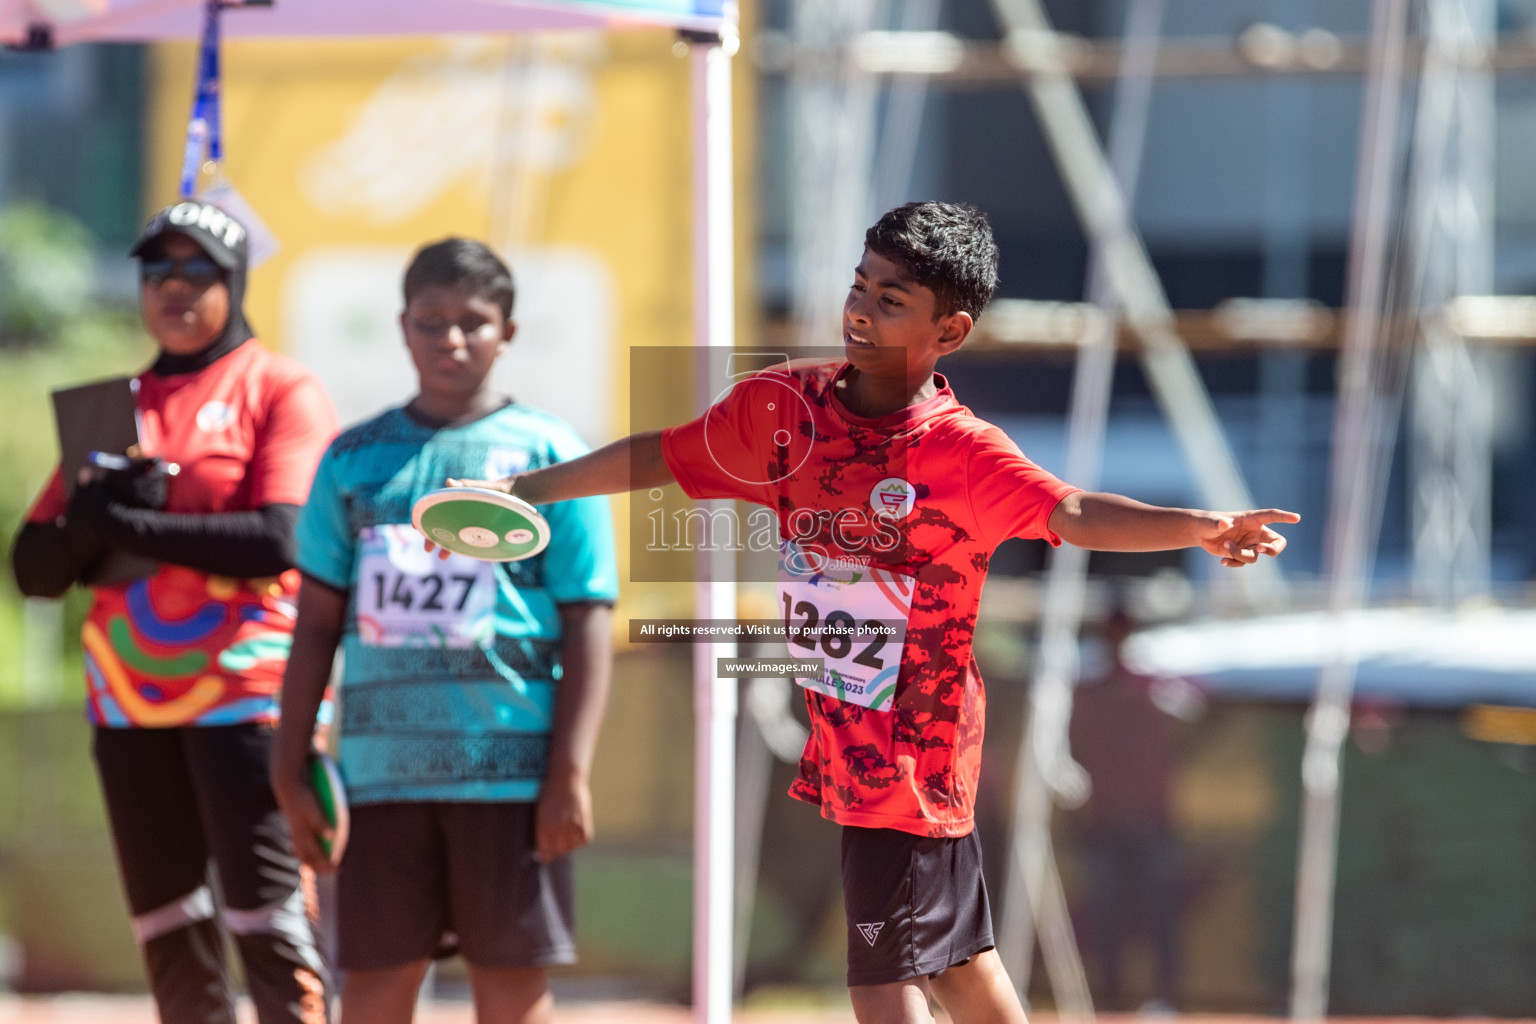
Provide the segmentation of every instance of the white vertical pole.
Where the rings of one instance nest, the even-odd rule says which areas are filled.
[[[1411,308],[1419,317],[1421,342],[1412,367],[1410,467],[1414,582],[1419,598],[1448,608],[1489,591],[1492,424],[1486,382],[1494,371],[1485,348],[1449,329],[1442,311],[1451,297],[1493,293],[1494,74],[1488,58],[1496,24],[1494,0],[1426,0],[1421,17],[1424,42],[1405,217],[1409,224],[1414,292]]]
[[[1291,1018],[1300,1021],[1319,1021],[1326,1015],[1329,990],[1343,742],[1347,738],[1357,657],[1351,613],[1359,609],[1368,595],[1379,524],[1380,490],[1386,476],[1381,447],[1396,424],[1383,415],[1378,365],[1387,277],[1392,187],[1409,0],[1373,0],[1370,59],[1358,157],[1348,279],[1349,316],[1341,349],[1325,568],[1329,583],[1329,613],[1340,625],[1327,661],[1319,672],[1316,695],[1307,720],[1292,956]]]
[[[1065,904],[1055,866],[1050,833],[1052,794],[1064,799],[1068,785],[1081,784],[1070,758],[1068,736],[1076,675],[1076,638],[1081,625],[1086,592],[1088,551],[1068,544],[1051,552],[1039,646],[1029,699],[1027,723],[1016,764],[1013,827],[997,944],[1016,989],[1027,998],[1033,963],[1038,919],[1039,944],[1061,1016],[1091,1020],[1094,1007],[1067,913],[1050,914],[1051,907]],[[1086,291],[1096,310],[1079,345],[1070,410],[1064,478],[1090,490],[1098,486],[1115,362],[1115,327],[1120,301],[1105,277],[1103,240],[1094,240]],[[1126,16],[1125,49],[1115,90],[1109,133],[1109,164],[1128,205],[1136,192],[1165,0],[1132,0]]]
[[[734,890],[733,811],[737,680],[718,678],[716,659],[736,656],[735,642],[694,645],[695,737],[695,800],[693,970],[693,1018],[702,1024],[726,1024],[730,1020],[733,983],[732,918]],[[724,366],[722,355],[712,359],[710,349],[730,350],[734,344],[734,277],[730,58],[736,47],[733,33],[721,40],[695,41],[690,52],[692,108],[693,276],[694,340],[700,351],[696,376],[697,401],[701,411],[724,383],[710,380],[710,365]],[[695,604],[699,619],[735,619],[734,552],[708,544],[700,559]]]

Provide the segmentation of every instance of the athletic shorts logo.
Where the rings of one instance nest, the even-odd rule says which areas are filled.
[[[856,927],[866,940],[871,947],[873,947],[884,925],[884,922],[877,922],[873,923],[857,923]]]
[[[869,504],[876,513],[897,518],[903,518],[911,512],[915,501],[915,488],[903,478],[889,477],[878,482],[870,492]]]
[[[220,401],[210,401],[203,405],[199,410],[196,416],[196,422],[199,429],[206,433],[213,433],[224,429],[231,425],[233,418],[233,410],[228,404]]]

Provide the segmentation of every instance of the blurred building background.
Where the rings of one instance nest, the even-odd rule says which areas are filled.
[[[627,349],[688,341],[687,72],[668,34],[229,45],[225,64],[229,173],[283,247],[254,277],[250,308],[263,341],[307,359],[334,389],[346,420],[405,397],[411,376],[394,340],[395,284],[412,245],[453,232],[486,237],[508,252],[522,280],[520,342],[505,381],[514,394],[556,408],[597,444],[642,421],[686,416],[689,395],[630,394]],[[771,348],[836,344],[836,314],[867,224],[884,208],[915,197],[971,202],[989,214],[1003,255],[1000,297],[972,344],[943,367],[961,400],[1005,428],[1043,466],[1061,472],[1091,249],[1010,51],[1006,5],[985,0],[761,0],[746,7],[738,68],[740,333]],[[1333,434],[1371,9],[1369,0],[1162,0],[1130,213],[1256,504],[1295,509],[1279,611],[1322,607]],[[1235,692],[1215,675],[1142,688],[1139,704],[1083,700],[1108,725],[1137,720],[1159,858],[1106,862],[1089,809],[1057,812],[1055,834],[1072,920],[1096,999],[1112,1008],[1281,1012],[1288,995],[1307,675]],[[1530,1015],[1536,992],[1536,759],[1516,731],[1468,729],[1478,670],[1450,664],[1443,696],[1374,683],[1355,713],[1345,756],[1331,1006],[1335,1013]],[[0,52],[0,509],[12,529],[55,460],[47,389],[143,365],[127,248],[145,214],[172,198],[193,68],[190,46],[91,45],[47,53]],[[88,757],[76,636],[83,596],[58,606],[20,601],[7,578],[0,582],[0,970],[21,990],[141,986]],[[1468,345],[1460,398],[1483,416],[1474,441],[1453,450],[1473,482],[1450,496],[1430,454],[1449,400],[1407,385],[1383,499],[1370,603],[1437,607],[1463,616],[1530,608],[1536,571],[1536,395],[1530,315],[1509,304]],[[685,999],[688,989],[691,792],[689,658],[684,648],[623,645],[596,778],[600,838],[578,861],[583,959],[572,984]],[[739,811],[744,990],[839,989],[843,935],[834,829],[786,798],[797,701],[765,689],[743,703]],[[1527,297],[1536,280],[1536,3],[1464,4],[1485,29],[1487,114],[1467,163],[1471,247],[1487,254],[1479,296]],[[1012,541],[995,558],[976,649],[992,703],[980,821],[993,881],[1003,878],[1013,781],[1044,600],[1045,546]],[[1092,555],[1080,674],[1089,686],[1114,673],[1101,634],[1117,606],[1146,628],[1229,615],[1244,604],[1206,555]],[[1207,505],[1127,331],[1114,367],[1101,485],[1157,504]],[[1075,81],[1106,139],[1133,0],[1054,0],[1046,12],[1073,41]],[[649,584],[628,588],[619,617],[688,614],[689,587]],[[1410,71],[1395,178],[1409,178],[1417,76]],[[1121,916],[1096,913],[1092,893],[1116,872],[1129,880]],[[1432,511],[1449,502],[1465,544],[1436,537]],[[1536,705],[1536,662],[1519,676],[1507,704]],[[1127,933],[1114,985],[1107,964],[1112,929]],[[1421,41],[1433,3],[1414,2],[1410,38]],[[1039,971],[1031,991],[1044,1004],[1055,996]]]

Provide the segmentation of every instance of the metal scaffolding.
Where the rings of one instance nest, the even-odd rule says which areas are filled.
[[[1330,659],[1321,669],[1307,725],[1293,940],[1291,1015],[1297,1020],[1320,1020],[1327,1014],[1342,776],[1342,745],[1348,733],[1357,659],[1357,613],[1367,605],[1412,347],[1420,342],[1413,365],[1415,576],[1427,596],[1446,601],[1487,587],[1489,442],[1475,351],[1450,325],[1445,308],[1458,293],[1487,291],[1490,279],[1492,81],[1475,57],[1491,43],[1494,11],[1488,0],[1422,0],[1419,86],[1407,184],[1396,217],[1393,199],[1409,9],[1408,0],[1376,0],[1373,16],[1373,54],[1363,117],[1349,281],[1350,318],[1341,359],[1325,568],[1331,614],[1341,625]]]
[[[1421,600],[1446,606],[1487,592],[1489,579],[1491,437],[1485,349],[1456,331],[1445,315],[1447,304],[1459,295],[1486,295],[1492,291],[1493,155],[1493,73],[1485,60],[1492,47],[1495,11],[1491,0],[1427,0],[1423,13],[1424,49],[1406,214],[1413,247],[1415,307],[1419,315],[1421,347],[1413,367],[1411,406],[1412,546],[1415,590]]]
[[[1210,508],[1249,508],[1253,503],[1181,333],[1192,326],[1228,344],[1236,337],[1324,346],[1339,337],[1340,361],[1325,564],[1330,612],[1345,622],[1368,602],[1387,482],[1407,400],[1414,582],[1420,598],[1445,605],[1488,591],[1490,428],[1485,338],[1536,335],[1536,305],[1506,334],[1478,334],[1467,298],[1491,292],[1493,75],[1499,68],[1531,66],[1531,53],[1494,45],[1492,0],[1374,0],[1369,42],[1255,25],[1236,41],[1176,40],[1163,47],[1156,28],[1162,0],[1130,0],[1126,36],[1119,42],[1081,40],[1054,32],[1039,0],[990,0],[1004,40],[984,45],[934,31],[938,0],[856,0],[846,5],[794,0],[789,45],[760,49],[760,63],[788,73],[792,131],[794,302],[802,341],[827,343],[862,227],[884,206],[907,197],[927,82],[955,88],[1012,81],[1024,87],[1093,252],[1088,305],[1050,311],[994,308],[978,334],[981,344],[1045,343],[1017,324],[1071,320],[1078,354],[1065,476],[1085,486],[1096,486],[1114,357],[1123,328]],[[1144,127],[1149,84],[1159,76],[1331,74],[1367,75],[1344,315],[1294,302],[1286,309],[1233,308],[1199,318],[1175,318],[1129,213],[1141,140],[1127,126]],[[1071,760],[1066,737],[1076,673],[1074,647],[1085,600],[1086,553],[1063,548],[1052,555],[1027,726],[1017,768],[1014,827],[999,930],[1000,949],[1016,982],[1027,987],[1037,933],[1060,1010],[1079,1017],[1093,1014],[1050,845],[1051,804],[1086,796],[1087,781]],[[1322,673],[1307,727],[1293,959],[1292,1014],[1309,1020],[1326,1012],[1342,744],[1348,733],[1354,663],[1347,630]],[[1119,76],[1108,156],[1087,112],[1079,82]],[[1286,592],[1273,564],[1244,571],[1246,604],[1253,610],[1281,602]],[[1416,85],[1411,127],[1402,101]]]

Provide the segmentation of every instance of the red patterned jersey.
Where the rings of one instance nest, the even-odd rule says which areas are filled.
[[[818,806],[823,816],[839,823],[937,836],[962,836],[972,830],[985,716],[985,693],[971,650],[976,617],[990,556],[1001,541],[1015,536],[1060,541],[1048,528],[1049,515],[1071,488],[1028,460],[1004,433],[959,404],[940,375],[937,394],[917,405],[877,420],[855,416],[841,404],[838,383],[848,364],[804,362],[744,378],[700,419],[662,432],[664,459],[684,491],[694,498],[737,498],[774,509],[792,558],[810,563],[780,569],[780,594],[792,626],[817,617],[829,624],[838,616],[797,595],[812,594],[822,576],[844,570],[843,581],[862,581],[888,617],[905,618],[899,660],[860,642],[847,645],[834,633],[820,652],[854,672],[806,691],[812,730],[790,795]]]
[[[154,575],[122,585],[93,587],[93,604],[82,629],[91,721],[102,725],[160,727],[276,721],[278,692],[291,641],[299,574],[292,569],[277,578],[240,580],[210,575],[182,566],[162,564]],[[167,511],[185,513],[243,512],[271,504],[304,504],[318,460],[336,431],[335,411],[319,382],[298,362],[268,351],[253,339],[198,372],[163,377],[147,371],[138,378],[141,447],[145,452],[179,464],[181,473],[170,480]],[[64,513],[66,492],[57,472],[28,515],[30,522],[47,522]]]

